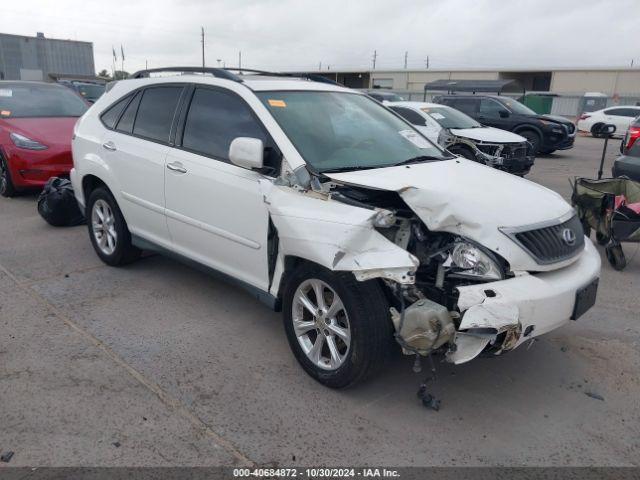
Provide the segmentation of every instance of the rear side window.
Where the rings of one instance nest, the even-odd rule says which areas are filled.
[[[118,122],[116,128],[117,131],[125,133],[132,133],[134,121],[135,121],[136,114],[140,101],[142,94],[141,92],[138,92],[133,99],[126,108],[122,116]]]
[[[631,117],[637,117],[640,112],[640,111],[634,109],[628,108],[614,108],[606,111],[604,112],[608,115],[620,116]]]
[[[183,87],[179,86],[169,86],[165,87],[159,87],[147,88],[144,92],[141,99],[134,125],[133,134],[135,135],[165,143],[169,142],[171,127],[176,109]]]
[[[131,97],[132,96],[128,95],[117,102],[105,111],[101,116],[102,123],[108,128],[113,129],[120,115],[126,106]]]
[[[418,113],[408,108],[391,106],[391,109],[400,115],[409,122],[414,125],[419,126],[426,126],[426,120]]]
[[[458,99],[448,99],[447,104],[467,114],[472,116],[477,115],[479,108],[479,99],[472,99],[460,98]]]
[[[234,95],[211,89],[197,88],[194,93],[186,120],[182,142],[182,146],[186,149],[222,160],[228,160],[228,152],[231,142],[237,137],[249,137],[262,139],[268,148],[266,134],[244,101]]]

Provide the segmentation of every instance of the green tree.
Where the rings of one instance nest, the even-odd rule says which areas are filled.
[[[114,79],[116,80],[120,80],[128,78],[130,74],[129,73],[129,72],[118,70],[116,70],[114,75]]]
[[[106,79],[110,79],[111,77],[110,73],[105,69],[104,69],[97,73],[97,75],[98,77]]]

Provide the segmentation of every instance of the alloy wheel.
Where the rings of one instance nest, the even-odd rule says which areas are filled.
[[[303,351],[309,360],[317,367],[327,370],[336,370],[346,361],[351,345],[351,331],[347,311],[338,294],[326,283],[318,279],[308,279],[300,284],[294,295],[292,305],[292,318],[295,335]]]
[[[99,198],[93,205],[91,218],[92,224],[92,231],[99,249],[106,255],[112,255],[117,247],[117,233],[115,229],[115,217],[111,208],[107,202]]]

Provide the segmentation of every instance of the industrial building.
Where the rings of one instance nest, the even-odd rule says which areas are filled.
[[[59,77],[91,78],[95,77],[93,46],[91,42],[47,38],[40,32],[34,37],[0,33],[0,79],[9,80],[23,80],[52,81]]]
[[[519,84],[521,95],[544,97],[542,102],[534,102],[546,106],[538,113],[550,113],[568,116],[575,116],[582,112],[588,103],[601,108],[613,105],[640,104],[640,68],[557,68],[555,69],[502,69],[498,70],[480,69],[376,70],[315,71],[306,73],[318,74],[352,88],[378,88],[391,90],[410,100],[430,100],[435,95],[444,93],[440,91],[430,91],[428,85],[444,80],[452,81],[461,80],[513,80]],[[596,102],[585,101],[585,96],[598,98]]]

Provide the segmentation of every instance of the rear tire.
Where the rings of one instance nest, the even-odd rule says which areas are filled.
[[[142,251],[131,244],[131,236],[124,218],[111,192],[105,187],[98,187],[90,193],[87,203],[86,214],[89,235],[94,249],[103,262],[111,266],[117,266],[126,264],[138,259]]]
[[[7,198],[13,197],[16,193],[16,189],[13,183],[9,169],[6,160],[0,155],[0,195]]]
[[[528,129],[527,129],[516,132],[516,133],[524,137],[525,137],[528,142],[531,143],[532,147],[533,154],[536,155],[541,152],[539,151],[540,147],[542,141],[540,135],[536,131]]]
[[[393,329],[389,316],[389,306],[380,285],[374,280],[359,283],[350,272],[333,272],[312,264],[304,264],[293,272],[287,283],[284,294],[283,321],[289,344],[298,362],[307,373],[318,382],[330,388],[345,388],[369,378],[380,370],[389,354]],[[337,314],[333,309],[336,299],[342,303],[335,303],[341,307]],[[311,303],[310,307],[318,314],[312,314],[310,309],[305,307],[308,299]],[[316,292],[321,292],[319,309]]]
[[[600,138],[601,136],[598,132],[603,125],[604,124],[600,122],[593,125],[590,130],[591,134],[594,138]]]

